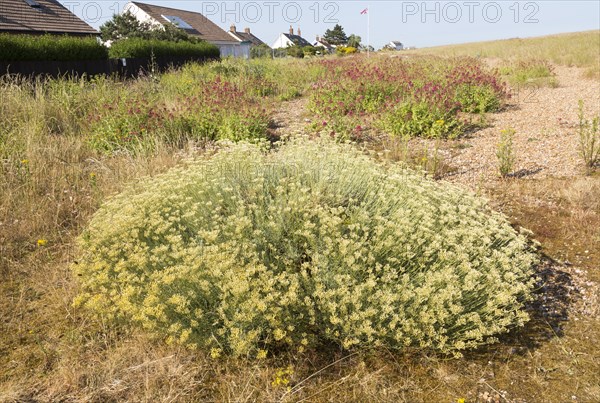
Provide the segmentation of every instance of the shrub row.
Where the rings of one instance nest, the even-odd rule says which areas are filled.
[[[112,58],[148,58],[153,56],[158,58],[165,57],[186,57],[206,59],[219,57],[219,50],[215,45],[205,42],[196,43],[188,42],[173,42],[157,40],[147,40],[140,38],[132,38],[114,42],[109,50],[109,56]]]
[[[105,60],[109,58],[149,58],[153,55],[157,57],[188,57],[198,59],[210,59],[219,57],[219,49],[214,45],[204,42],[197,43],[189,42],[173,42],[157,40],[146,40],[139,38],[135,38],[117,41],[108,49],[94,38],[82,38],[46,35],[42,36],[20,35],[0,34],[0,60],[5,61],[62,61],[85,60]]]
[[[46,35],[42,36],[22,35],[0,34],[0,60],[5,61],[61,61],[84,60],[99,60],[108,58],[108,50],[94,38],[79,38],[75,37]]]

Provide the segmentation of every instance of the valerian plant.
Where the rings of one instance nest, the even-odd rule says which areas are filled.
[[[75,304],[93,311],[107,319],[138,326],[165,340],[208,352],[215,357],[227,354],[260,358],[283,349],[299,351],[333,343],[350,350],[372,347],[395,349],[414,347],[453,353],[494,341],[493,337],[527,321],[528,317],[522,308],[532,292],[532,268],[537,258],[525,237],[515,232],[504,215],[491,211],[484,200],[448,184],[435,182],[407,169],[380,164],[346,144],[302,139],[280,146],[277,151],[266,152],[257,145],[240,144],[133,185],[104,203],[79,239],[80,258],[74,268],[81,282]]]

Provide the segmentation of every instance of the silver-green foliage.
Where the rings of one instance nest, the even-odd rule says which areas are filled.
[[[451,185],[433,182],[416,173],[393,166],[383,166],[347,145],[296,141],[282,146],[275,152],[263,152],[258,147],[244,144],[227,148],[211,158],[198,160],[133,186],[104,203],[81,238],[81,258],[75,268],[83,283],[76,302],[108,317],[138,324],[166,340],[221,354],[260,356],[283,347],[301,350],[331,341],[349,349],[373,346],[392,348],[419,347],[454,353],[492,341],[494,336],[528,320],[522,304],[530,296],[532,268],[536,260],[525,237],[516,233],[503,215],[492,212],[482,200]]]

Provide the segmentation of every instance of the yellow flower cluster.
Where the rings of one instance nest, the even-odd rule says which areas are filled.
[[[269,350],[287,348],[300,350],[333,341],[347,350],[371,345],[392,348],[414,346],[455,353],[493,340],[494,336],[528,320],[521,308],[532,290],[532,267],[536,260],[525,237],[514,232],[505,217],[491,211],[482,200],[448,184],[433,182],[407,169],[381,165],[348,145],[297,140],[281,146],[275,152],[265,152],[257,146],[242,144],[224,149],[209,159],[202,159],[134,185],[103,204],[80,239],[81,259],[74,269],[81,277],[81,292],[75,302],[103,315],[132,322],[170,341],[209,351],[216,358],[223,353],[263,358]]]

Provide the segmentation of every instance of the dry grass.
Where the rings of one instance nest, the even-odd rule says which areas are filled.
[[[457,56],[464,55],[476,57],[499,58],[507,61],[548,60],[559,65],[585,67],[585,77],[598,79],[600,75],[600,30],[553,35],[531,38],[515,38],[503,40],[479,42],[419,49],[408,52],[419,54],[434,54],[442,56]]]

